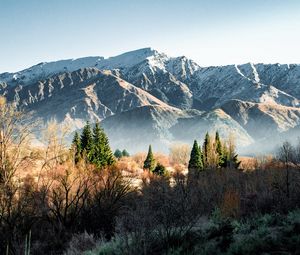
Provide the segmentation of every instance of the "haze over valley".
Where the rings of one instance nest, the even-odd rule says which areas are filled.
[[[202,67],[192,60],[184,56],[172,57],[151,48],[144,48],[107,58],[97,56],[40,63],[36,65],[15,73],[0,73],[0,94],[24,109],[32,112],[36,118],[40,118],[46,123],[52,119],[61,124],[68,124],[73,131],[81,129],[87,121],[94,122],[100,121],[108,135],[113,148],[126,148],[133,153],[145,149],[150,142],[157,149],[166,152],[172,143],[190,143],[195,139],[202,139],[207,131],[212,133],[218,130],[225,138],[230,132],[236,137],[239,152],[246,154],[253,153],[271,152],[278,144],[287,139],[294,140],[300,124],[300,64],[261,64],[248,63],[241,65]]]

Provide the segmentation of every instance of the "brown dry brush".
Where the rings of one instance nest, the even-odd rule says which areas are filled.
[[[152,176],[142,187],[140,195],[136,198],[134,206],[128,209],[118,220],[118,233],[129,254],[159,254],[163,251],[169,250],[173,247],[188,245],[194,237],[192,233],[196,228],[203,217],[208,217],[218,208],[222,218],[237,218],[250,217],[265,213],[285,213],[300,206],[300,189],[299,184],[300,172],[296,169],[290,169],[290,176],[292,181],[290,185],[290,196],[286,197],[285,182],[285,169],[280,167],[276,169],[249,171],[244,171],[233,169],[218,169],[201,172],[198,177],[191,181],[187,182],[186,177],[177,173],[173,176],[174,180],[173,185],[170,185],[170,180],[165,177]]]
[[[277,212],[284,213],[300,206],[300,145],[295,146],[285,143],[281,148],[276,159],[266,161],[257,165],[258,170],[244,171],[236,169],[208,169],[189,179],[179,171],[169,176],[157,176],[153,174],[145,174],[145,180],[138,189],[132,184],[135,177],[125,176],[123,172],[125,164],[121,164],[101,170],[83,160],[75,165],[72,151],[69,151],[64,142],[67,131],[52,122],[45,136],[47,146],[37,154],[32,152],[27,142],[30,135],[31,125],[30,121],[25,121],[26,116],[12,105],[7,106],[0,98],[0,178],[0,254],[23,254],[29,232],[31,236],[30,246],[32,254],[60,254],[67,249],[69,240],[80,240],[80,233],[86,233],[89,248],[94,242],[92,238],[110,238],[117,234],[121,237],[128,254],[158,253],[183,244],[188,246],[195,237],[191,234],[203,217],[209,217],[215,210],[219,210],[223,218],[234,218],[251,217],[256,214]],[[41,163],[36,175],[21,176],[22,171],[27,170],[37,161]],[[166,157],[160,156],[160,161],[169,161]],[[140,163],[142,156],[135,156]]]
[[[299,170],[293,168],[289,168],[290,180],[290,193],[287,199],[284,166],[279,164],[271,170],[242,171],[234,169],[221,169],[204,171],[191,182],[187,182],[186,176],[178,172],[170,177],[150,175],[138,192],[132,187],[130,178],[124,176],[119,168],[111,168],[100,171],[89,165],[84,164],[76,166],[70,161],[58,165],[55,173],[47,177],[52,181],[44,185],[37,185],[33,179],[28,177],[8,193],[1,192],[1,195],[7,194],[8,200],[1,198],[1,229],[6,236],[10,236],[10,254],[17,254],[24,250],[24,242],[26,234],[31,230],[32,236],[32,254],[58,254],[67,248],[68,241],[77,233],[87,233],[92,234],[96,237],[104,236],[108,239],[116,233],[123,237],[123,242],[127,245],[129,254],[142,254],[146,251],[156,252],[178,246],[185,242],[188,246],[192,230],[196,228],[199,220],[203,215],[207,217],[218,207],[223,217],[241,218],[261,213],[276,212],[286,212],[300,205]],[[6,250],[6,243],[2,243],[1,251]],[[135,242],[134,248],[131,241]]]

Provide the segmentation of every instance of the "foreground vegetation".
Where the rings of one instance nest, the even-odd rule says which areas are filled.
[[[0,254],[234,254],[273,253],[298,254],[300,245],[300,184],[300,145],[294,146],[287,142],[279,148],[276,157],[260,159],[252,159],[252,163],[243,164],[239,161],[235,151],[233,139],[221,139],[217,133],[213,136],[206,134],[202,147],[195,141],[192,149],[186,145],[173,145],[169,156],[153,153],[151,145],[147,154],[138,154],[131,156],[125,150],[112,153],[106,135],[98,123],[93,128],[88,122],[81,134],[75,133],[71,149],[64,143],[68,128],[60,127],[54,122],[49,124],[44,133],[44,146],[37,148],[30,145],[32,138],[32,131],[37,129],[35,121],[31,121],[30,116],[7,104],[2,97],[0,103]]]
[[[210,219],[200,219],[197,225],[192,228],[184,235],[179,231],[173,235],[172,246],[167,251],[165,248],[165,239],[155,233],[148,236],[149,239],[147,251],[150,254],[157,254],[161,253],[168,254],[230,254],[234,255],[243,254],[247,255],[258,254],[300,254],[300,238],[299,234],[300,220],[300,211],[296,210],[284,215],[274,213],[252,218],[243,219],[238,220],[227,218],[223,218],[219,210],[215,210]],[[76,254],[84,244],[91,241],[95,244],[95,248],[84,253],[85,255],[112,254],[141,254],[145,251],[140,243],[137,243],[135,236],[129,238],[119,234],[111,240],[107,242],[100,240],[98,242],[94,240],[93,236],[88,235],[74,236],[70,244],[69,253]]]

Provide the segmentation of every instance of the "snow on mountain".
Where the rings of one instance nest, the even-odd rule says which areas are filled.
[[[106,58],[97,56],[74,59],[61,60],[52,62],[44,62],[15,73],[6,73],[0,74],[0,84],[19,85],[25,85],[34,81],[47,78],[52,75],[64,72],[70,72],[87,67],[96,67],[99,69],[128,69],[146,60],[151,68],[166,71],[167,66],[175,72],[182,73],[183,76],[191,74],[198,68],[196,63],[192,62],[184,57],[180,57],[182,63],[178,63],[179,69],[174,62],[178,62],[177,58],[172,58],[151,48],[144,48],[139,50],[131,51],[117,56]]]
[[[84,68],[73,72],[65,72],[47,79],[36,82],[28,86],[9,87],[7,95],[8,101],[13,101],[19,105],[33,112],[36,116],[41,118],[46,121],[54,118],[59,122],[66,121],[76,123],[83,123],[88,120],[95,121],[99,121],[109,116],[123,112],[128,110],[147,105],[158,105],[164,108],[173,108],[158,99],[147,92],[114,75],[111,71],[101,71],[95,68]]]
[[[288,86],[294,88],[286,90],[286,86],[281,85],[281,81],[284,76],[285,81],[289,75],[286,68],[284,68],[285,71],[281,74],[280,79],[275,82],[271,79],[267,79],[261,72],[261,68],[260,64],[256,65],[249,63],[242,65],[234,65],[215,67],[202,68],[196,71],[194,77],[194,81],[189,84],[194,97],[201,102],[200,108],[202,107],[206,108],[217,107],[229,100],[238,99],[259,103],[263,102],[268,103],[274,103],[289,106],[294,106],[298,107],[300,105],[300,101],[295,92],[300,84],[300,67],[299,69],[298,78],[294,73],[293,77],[296,79],[291,82],[294,86]],[[275,84],[280,84],[276,86]]]
[[[38,80],[45,79],[55,74],[65,72],[70,72],[86,67],[94,67],[105,58],[101,57],[96,57],[89,57],[74,59],[70,59],[51,62],[46,62],[40,63],[27,69],[14,73],[8,73],[0,74],[0,83],[5,83],[9,85],[26,85],[30,83],[34,82]]]
[[[104,60],[97,64],[97,67],[101,69],[126,69],[131,67],[137,64],[142,62],[147,59],[152,62],[153,66],[160,65],[160,61],[164,58],[168,58],[165,54],[159,52],[151,48],[144,48],[138,50],[127,52],[120,55],[114,57],[110,57]]]
[[[229,115],[234,119],[255,139],[260,139],[274,135],[288,130],[300,125],[300,108],[296,107],[290,107],[284,106],[277,104],[259,103],[247,102],[239,100],[232,100],[225,103],[221,108]]]
[[[171,130],[180,118],[188,118],[192,120],[182,120],[183,126],[189,128],[189,123],[198,131],[221,129],[227,131],[233,130],[244,144],[249,144],[254,139],[260,139],[269,134],[275,135],[300,126],[299,116],[300,102],[300,65],[260,64],[248,63],[241,65],[215,66],[202,68],[193,61],[183,56],[177,57],[172,57],[151,48],[144,48],[108,58],[100,57],[91,57],[63,60],[46,63],[41,63],[24,70],[14,73],[6,73],[0,74],[0,95],[6,96],[9,101],[13,101],[45,119],[55,118],[62,122],[70,123],[75,127],[80,128],[87,119],[92,121],[110,119],[109,126],[116,132],[123,133],[112,125],[124,126],[128,116],[137,124],[142,112],[147,115],[147,131],[152,130],[155,137],[159,136],[161,140],[171,140],[180,137],[175,135],[180,133],[179,129],[173,134]],[[197,114],[191,116],[186,112],[195,110]],[[192,132],[192,137],[197,134]]]

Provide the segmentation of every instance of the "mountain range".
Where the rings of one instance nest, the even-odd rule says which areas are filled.
[[[225,138],[230,132],[235,135],[239,150],[243,153],[270,151],[280,142],[286,139],[296,139],[300,129],[300,64],[252,64],[203,67],[183,56],[177,57],[170,57],[151,48],[144,48],[108,58],[100,57],[89,57],[44,63],[40,63],[27,69],[14,73],[0,73],[0,95],[4,95],[7,99],[28,111],[32,111],[35,117],[40,118],[46,122],[55,118],[58,123],[68,123],[73,131],[82,128],[87,121],[100,121],[107,133],[113,148],[126,148],[132,152],[145,149],[150,143],[160,150],[166,150],[173,142],[186,142],[191,144],[194,139],[202,139],[207,131],[212,132],[219,131]]]

